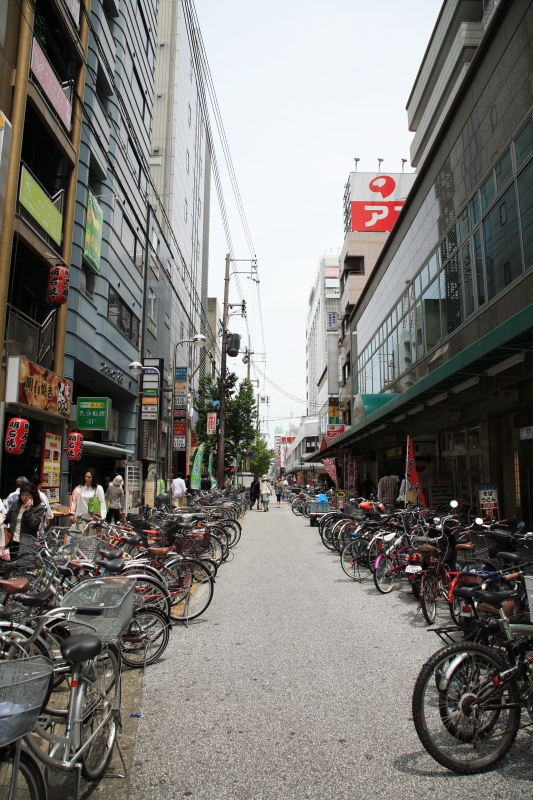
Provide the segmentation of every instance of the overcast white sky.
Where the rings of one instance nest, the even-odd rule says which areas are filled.
[[[262,339],[257,310],[256,285],[241,274],[240,281],[249,310],[248,318],[253,350],[266,353],[266,364],[257,364],[270,381],[304,402],[305,398],[305,329],[308,297],[322,252],[341,247],[344,239],[342,207],[344,185],[356,157],[360,157],[359,171],[376,171],[378,156],[384,159],[381,171],[400,172],[402,158],[409,158],[409,145],[413,135],[408,131],[405,106],[442,3],[438,0],[350,0],[330,0],[326,3],[309,0],[272,0],[268,3],[246,0],[196,0],[197,13],[234,165],[258,261],[265,348]],[[209,294],[222,299],[226,247],[213,185]],[[256,373],[251,377],[261,378],[261,393],[269,396],[270,444],[276,424],[286,427],[292,410],[297,418],[305,413],[305,403],[294,402]],[[223,155],[218,151],[236,258],[250,257],[223,165]],[[229,330],[243,334],[243,347],[248,343],[244,321],[234,318]],[[228,362],[242,377],[246,376],[241,356]],[[230,302],[240,302],[234,278],[231,283]]]

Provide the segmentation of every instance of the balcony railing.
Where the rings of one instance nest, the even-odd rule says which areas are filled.
[[[8,317],[6,329],[5,352],[7,356],[22,356],[33,362],[41,365],[49,369],[53,363],[54,328],[56,309],[53,309],[42,323],[38,322],[14,307],[8,304]]]

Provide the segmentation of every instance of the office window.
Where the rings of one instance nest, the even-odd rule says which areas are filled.
[[[117,293],[110,288],[108,302],[108,320],[131,342],[136,346],[138,346],[140,326],[140,321],[124,303]]]
[[[530,119],[515,141],[515,149],[517,165],[519,167],[526,161],[533,151],[533,119]]]
[[[518,277],[522,271],[522,259],[521,259],[515,186],[513,184],[496,204],[489,214],[485,218],[483,224],[488,292],[488,298],[491,299]]]
[[[150,287],[148,295],[148,317],[147,326],[149,331],[155,336],[157,336],[158,308],[158,299],[153,289]]]
[[[528,164],[518,179],[518,186],[521,222],[524,247],[525,268],[527,269],[533,266],[533,161]]]

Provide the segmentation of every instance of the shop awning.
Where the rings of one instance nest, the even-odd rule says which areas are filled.
[[[306,456],[304,460],[313,461],[319,458],[334,456],[339,449],[351,446],[363,436],[383,429],[387,423],[399,421],[398,417],[424,409],[426,402],[430,406],[438,400],[438,396],[446,392],[458,394],[469,389],[468,385],[474,379],[498,370],[498,365],[504,365],[513,356],[533,351],[533,303],[465,349],[417,382],[410,388],[398,395],[381,395],[387,399],[384,405],[370,413],[364,414],[362,419],[354,421],[350,428],[330,443],[326,449],[316,451]]]
[[[104,457],[126,458],[135,454],[132,450],[128,450],[116,445],[109,445],[84,439],[83,446],[83,453],[90,453]]]

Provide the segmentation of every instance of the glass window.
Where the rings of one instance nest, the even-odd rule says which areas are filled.
[[[465,207],[462,212],[459,219],[459,238],[460,242],[464,241],[468,235],[469,229],[469,222],[468,207]]]
[[[483,212],[491,205],[495,197],[495,186],[494,177],[492,173],[481,189],[481,204]]]
[[[132,142],[128,136],[127,147],[127,158],[137,183],[138,184],[140,176],[141,170],[140,162]]]
[[[479,196],[477,192],[469,203],[470,223],[471,228],[473,228],[477,225],[480,220],[480,209]]]
[[[486,295],[485,288],[485,282],[483,266],[483,254],[481,234],[480,228],[474,233],[473,242],[474,251],[475,271],[476,281],[477,301],[478,307],[482,306],[485,302]]]
[[[436,251],[428,262],[429,274],[429,281],[433,280],[437,276],[438,270],[438,256]]]
[[[125,218],[123,218],[122,225],[121,236],[121,240],[126,250],[133,260],[135,256],[135,246],[136,238],[135,233],[133,229]]]
[[[477,449],[480,447],[480,438],[479,429],[477,426],[476,428],[472,428],[468,430],[468,450]]]
[[[512,176],[513,172],[511,153],[509,149],[497,164],[495,168],[496,181],[497,193],[499,194],[501,191],[507,184]]]
[[[439,283],[436,279],[428,288],[425,292],[422,299],[422,305],[424,318],[425,348],[427,352],[438,343],[441,337],[441,313],[440,302]]]
[[[454,433],[454,449],[462,451],[466,449],[466,432],[463,430]]]
[[[522,131],[516,139],[515,144],[515,149],[517,165],[519,167],[526,161],[533,151],[533,119],[530,119]]]
[[[407,290],[403,295],[401,301],[401,313],[402,317],[407,311],[409,306],[409,294]]]
[[[428,285],[430,281],[429,273],[429,269],[428,265],[425,265],[422,270],[420,274],[421,274],[421,291],[423,291]]]
[[[144,111],[144,94],[141,85],[141,83],[135,70],[134,69],[131,81],[131,85],[132,89],[138,108],[142,115]]]
[[[522,263],[518,231],[518,219],[515,189],[514,185],[507,190],[484,220],[483,227],[488,288],[488,298],[491,299],[520,275],[522,271]]]
[[[441,264],[444,264],[447,259],[447,246],[446,239],[444,239],[441,243],[439,248],[440,254],[440,260]]]
[[[475,309],[474,289],[474,283],[472,269],[472,263],[469,243],[468,243],[462,247],[461,256],[462,254],[462,264],[465,308],[465,316],[469,316]]]
[[[523,171],[518,179],[518,188],[520,208],[520,213],[524,250],[525,268],[528,269],[533,265],[533,160]]]
[[[461,289],[459,269],[459,259],[456,253],[448,262],[445,266],[444,271],[445,304],[446,324],[447,333],[450,333],[460,325],[463,319],[461,297]]]

